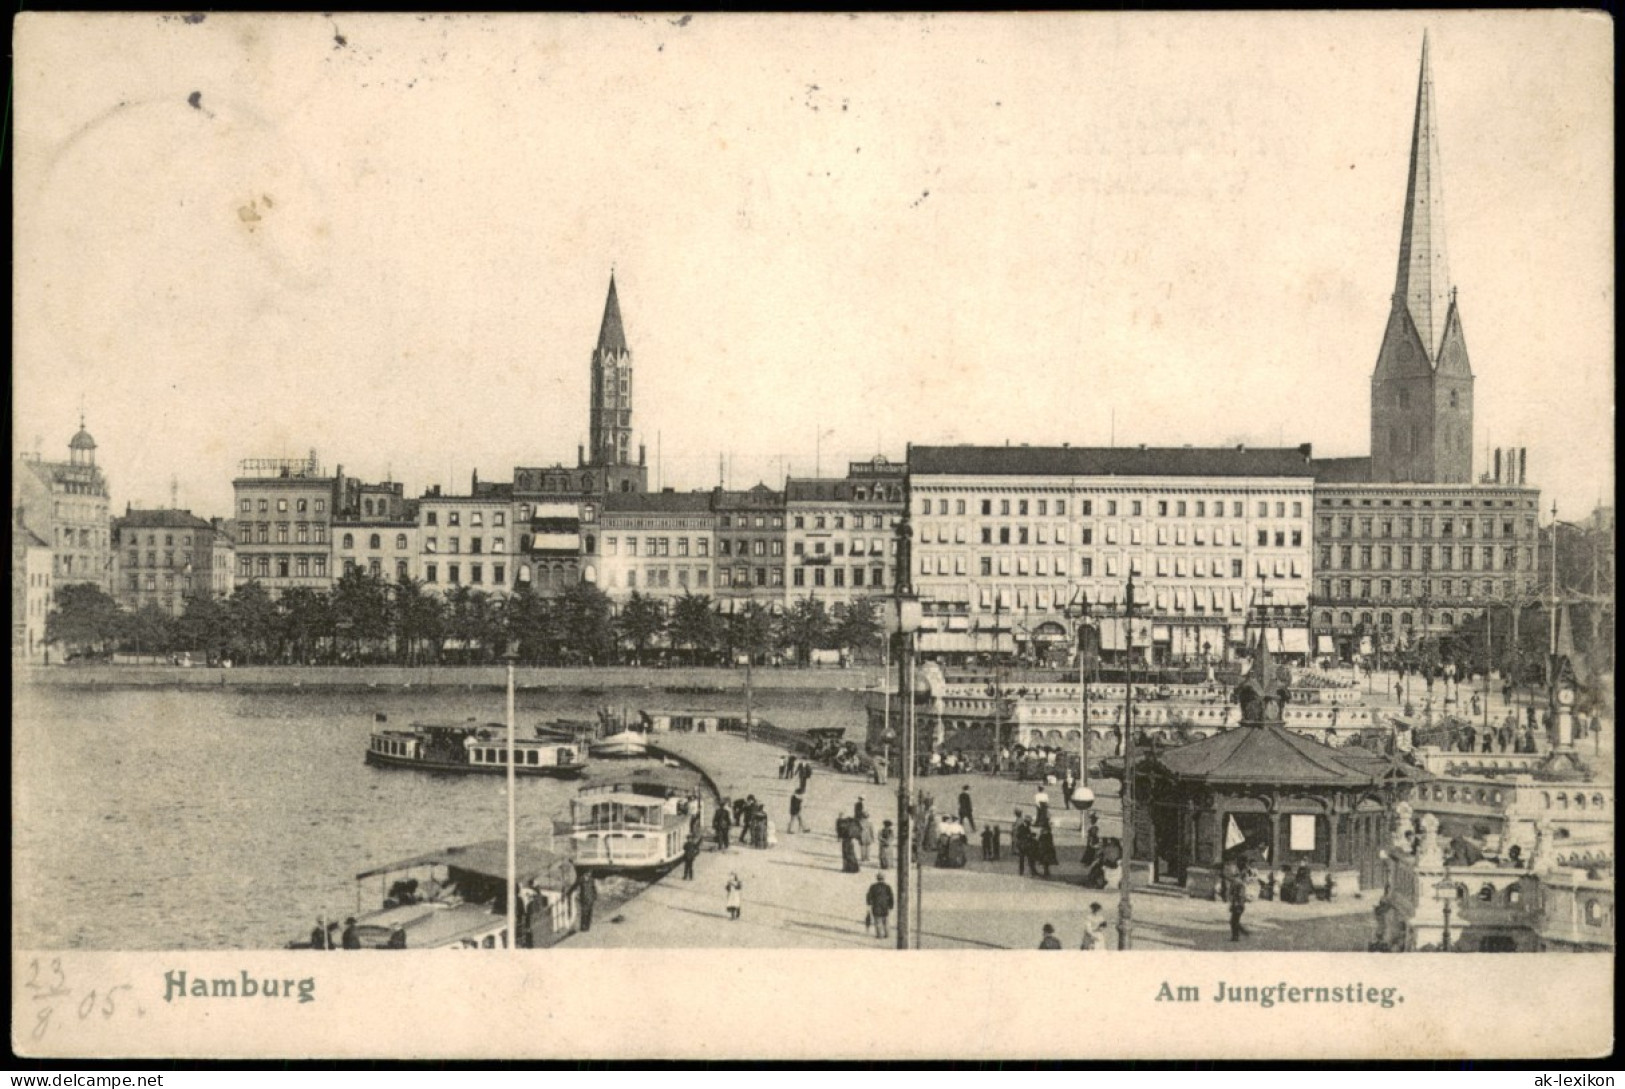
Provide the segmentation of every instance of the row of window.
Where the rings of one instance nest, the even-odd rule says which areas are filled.
[[[457,527],[461,525],[462,512],[457,510],[446,511],[446,526]],[[474,527],[484,527],[484,512],[476,510],[469,512],[469,526]],[[506,523],[506,513],[501,511],[492,511],[490,524],[494,527],[504,527]],[[429,526],[439,526],[439,512],[434,510],[425,511],[425,524]]]
[[[780,567],[754,567],[735,570],[720,568],[717,573],[716,584],[718,588],[784,587],[784,569]]]
[[[485,552],[485,538],[472,536],[469,540],[469,554],[481,554]],[[455,536],[447,538],[449,554],[459,554],[462,550],[462,538]],[[425,541],[424,552],[433,554],[439,551],[439,537],[428,537]],[[494,537],[492,541],[491,552],[500,554],[506,551],[506,542],[504,537]],[[397,548],[406,548],[404,535],[397,535]],[[377,548],[378,536],[373,535],[371,548]]]
[[[720,514],[719,519],[719,525],[723,528],[752,528],[761,529],[766,528],[783,529],[785,524],[783,515],[740,515]]]
[[[1158,555],[1154,561],[1154,570],[1157,577],[1185,577],[1246,578],[1244,560],[1237,558],[1171,557]],[[983,556],[977,558],[979,576],[1064,576],[1068,574],[1069,564],[1067,556]],[[923,577],[967,574],[968,560],[963,554],[925,554],[920,557],[918,574]],[[1304,578],[1303,562],[1298,558],[1257,559],[1254,565],[1256,577]],[[1079,557],[1079,574],[1083,577],[1092,577],[1095,567],[1094,557]],[[1107,576],[1118,574],[1118,556],[1104,557],[1104,572]],[[1145,574],[1143,556],[1130,556],[1130,571],[1136,575]]]
[[[792,519],[792,527],[799,530],[806,529],[818,530],[831,529],[839,530],[847,528],[847,515],[814,515],[810,516],[796,515]],[[851,515],[852,529],[883,529],[887,527],[887,516],[882,514],[866,515],[860,513]],[[891,516],[890,524],[895,527],[900,520],[897,516]],[[811,525],[807,525],[810,517]]]
[[[687,537],[670,538],[664,537],[648,537],[643,540],[643,555],[651,557],[662,557],[670,555],[685,557],[690,555],[691,538]],[[710,555],[710,540],[706,537],[692,538],[693,556],[705,558]],[[605,554],[609,556],[619,555],[622,543],[619,537],[607,536],[605,540]],[[634,557],[639,555],[639,539],[633,535],[624,538],[625,554]]]
[[[325,499],[310,500],[303,498],[294,500],[294,509],[296,513],[311,513],[322,514],[326,513],[327,505]],[[264,513],[268,513],[270,509],[270,501],[262,498],[256,501],[245,497],[239,501],[239,514]],[[276,501],[276,512],[285,513],[290,510],[290,500],[283,498]]]
[[[1400,537],[1405,538],[1416,536],[1415,530],[1419,528],[1421,537],[1432,538],[1436,527],[1441,538],[1473,538],[1476,530],[1481,537],[1488,539],[1495,537],[1497,519],[1492,516],[1451,518],[1442,516],[1436,521],[1432,516],[1362,517],[1321,515],[1318,520],[1318,532],[1322,538],[1332,537],[1334,528],[1337,536],[1343,537],[1358,536]],[[1514,517],[1504,516],[1499,520],[1501,537],[1515,537],[1517,523]],[[1535,531],[1534,515],[1525,515],[1525,534],[1532,536]]]
[[[176,553],[172,551],[164,551],[162,567],[176,567]],[[140,566],[140,553],[132,549],[127,555],[127,566],[132,568]],[[146,567],[158,567],[158,551],[147,551],[146,556]],[[193,553],[189,550],[181,553],[181,566],[190,567],[193,562]]]
[[[1068,507],[1067,499],[984,499],[980,499],[980,514],[986,516],[1007,516],[1066,516]],[[1226,517],[1226,500],[1156,500],[1151,504],[1156,517]],[[1270,518],[1272,507],[1276,518],[1292,517],[1302,518],[1305,504],[1300,500],[1278,501],[1257,500],[1255,510],[1259,518]],[[967,499],[921,498],[919,512],[923,515],[948,515],[951,501],[954,515],[967,515]],[[1130,517],[1144,516],[1145,500],[1124,500]],[[1078,513],[1084,516],[1093,516],[1095,503],[1091,498],[1078,501]],[[1102,502],[1107,517],[1119,515],[1119,500],[1109,499]],[[1229,517],[1244,517],[1243,500],[1230,500]]]
[[[129,574],[127,582],[127,588],[132,591],[139,591],[142,587],[142,576],[138,574]],[[177,588],[176,575],[166,573],[163,577],[163,589],[172,591]],[[155,574],[146,574],[145,579],[145,590],[152,591],[158,589],[157,580]],[[190,590],[192,582],[191,577],[182,575],[178,585],[182,591]]]
[[[668,568],[653,568],[644,570],[643,586],[652,589],[666,589],[672,586],[673,570]],[[710,585],[710,568],[698,568],[693,571],[693,587],[700,589],[708,589]],[[681,589],[690,587],[690,569],[685,567],[675,569],[676,586]],[[639,571],[630,570],[625,573],[625,584],[628,589],[637,589],[639,585]],[[616,586],[616,572],[610,570],[607,574],[608,585],[612,588]]]
[[[1380,617],[1382,628],[1402,632],[1409,630],[1413,626],[1414,616],[1412,612],[1402,612],[1398,614],[1398,628],[1394,628],[1394,614],[1385,611]],[[1452,611],[1444,611],[1433,615],[1437,626],[1445,628],[1453,628],[1455,617]],[[1355,614],[1347,610],[1337,613],[1337,626],[1347,629],[1353,628],[1355,624]],[[1324,611],[1319,614],[1319,625],[1323,630],[1333,627],[1333,614],[1329,611]],[[1368,611],[1359,613],[1359,623],[1369,628],[1373,625],[1373,614]]]
[[[1358,569],[1394,569],[1397,556],[1399,570],[1455,570],[1458,557],[1457,546],[1399,546],[1396,554],[1395,546],[1341,545],[1336,547],[1337,568],[1354,569],[1358,558]],[[1496,570],[1496,552],[1494,546],[1486,545],[1479,547],[1464,545],[1459,547],[1460,570],[1474,570],[1481,560],[1483,570]],[[1520,547],[1509,545],[1501,547],[1501,570],[1515,570],[1518,566]],[[1318,554],[1320,568],[1332,569],[1334,556],[1333,545],[1320,545]],[[1533,570],[1534,549],[1526,547],[1521,549],[1523,570]]]
[[[1243,526],[1157,525],[1151,539],[1158,545],[1187,545],[1227,547],[1241,547],[1245,538]],[[1067,524],[1041,525],[983,525],[979,527],[979,543],[986,545],[1065,545],[1069,543]],[[1253,539],[1258,547],[1301,548],[1304,543],[1304,531],[1297,528],[1259,527]],[[919,542],[923,544],[967,543],[967,526],[931,523],[920,526]],[[1129,525],[1125,536],[1129,545],[1146,544],[1147,536],[1142,525]],[[1109,524],[1101,527],[1104,544],[1113,545],[1119,543],[1119,525]],[[1079,543],[1086,545],[1095,544],[1095,526],[1082,526],[1078,532]]]
[[[486,565],[479,563],[468,564],[468,585],[490,585],[505,586],[507,582],[507,565],[500,563],[491,565],[490,570],[491,576],[489,584],[485,582]],[[456,563],[445,564],[446,583],[453,585],[463,584],[463,565]],[[427,563],[424,568],[425,574],[424,581],[429,584],[438,584],[440,580],[440,565],[436,563]],[[402,563],[401,570],[406,566]]]
[[[327,555],[323,554],[305,555],[293,557],[283,555],[274,557],[267,555],[250,556],[246,555],[238,556],[237,576],[243,580],[254,579],[301,577],[326,578],[328,571]]]
[[[1485,597],[1496,597],[1496,584],[1494,579],[1483,579],[1481,583],[1470,579],[1374,579],[1366,578],[1356,580],[1344,578],[1339,580],[1321,579],[1318,584],[1320,596],[1328,598],[1335,596],[1340,599],[1354,598],[1356,586],[1359,598],[1387,598],[1395,596],[1396,587],[1400,598],[1412,598],[1414,586],[1418,594],[1443,598],[1470,597],[1479,594]],[[1501,584],[1501,595],[1510,599],[1515,589],[1515,579],[1502,579]]]
[[[275,523],[275,543],[282,544],[290,543],[290,530],[293,535],[292,543],[305,544],[325,544],[328,540],[326,523],[299,522],[294,524],[284,521]],[[240,523],[238,527],[238,542],[244,544],[271,543],[272,523]]]
[[[844,588],[847,584],[847,569],[842,567],[814,567],[792,569],[792,585],[799,588],[808,586],[823,587]],[[851,566],[850,571],[852,588],[883,588],[885,584],[885,567],[865,568],[861,566]]]
[[[810,555],[815,556],[833,555],[835,557],[842,557],[848,554],[848,542],[842,541],[827,542],[822,540],[809,542],[797,541],[792,544],[792,554],[796,556]],[[897,550],[896,542],[880,538],[866,540],[862,538],[854,538],[849,545],[850,555],[857,556],[866,555],[881,556],[888,553],[895,554]],[[806,550],[810,543],[811,551]]]
[[[64,527],[60,530],[59,545],[66,547],[73,547],[88,548],[101,545],[104,541],[102,534],[88,529],[76,529]]]
[[[132,531],[120,532],[120,543],[132,547],[141,544],[139,534]],[[179,543],[181,547],[189,547],[194,543],[193,538],[187,534],[181,534]],[[174,534],[165,534],[163,538],[163,546],[168,547],[174,547],[176,543]],[[157,543],[157,535],[153,533],[147,533],[145,543],[150,547],[155,547]],[[203,535],[199,535],[195,542],[200,547],[209,543]]]

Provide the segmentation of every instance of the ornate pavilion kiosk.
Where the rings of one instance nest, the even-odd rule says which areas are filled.
[[[1329,874],[1334,897],[1384,887],[1383,853],[1391,841],[1393,805],[1408,792],[1411,780],[1426,775],[1393,755],[1384,756],[1355,746],[1336,748],[1285,728],[1281,718],[1290,683],[1288,670],[1274,668],[1266,641],[1259,639],[1250,669],[1235,693],[1242,710],[1241,726],[1177,748],[1142,753],[1137,761],[1134,858],[1151,860],[1153,881],[1183,884],[1194,897],[1218,897],[1225,865],[1249,862],[1261,876],[1307,865],[1317,887],[1324,887]]]

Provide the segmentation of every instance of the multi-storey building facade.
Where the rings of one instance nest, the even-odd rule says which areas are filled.
[[[516,503],[516,519],[520,534],[517,574],[519,584],[528,585],[544,596],[555,596],[581,581],[596,582],[601,578],[595,557],[598,547],[597,519],[600,507],[598,502],[572,499],[547,501],[527,496]]]
[[[740,491],[715,489],[712,494],[712,508],[716,515],[715,595],[724,610],[735,610],[745,603],[756,602],[776,611],[783,611],[786,593],[786,536],[785,493],[760,483],[751,489]]]
[[[394,515],[364,517],[339,523],[334,526],[334,567],[336,578],[358,568],[387,581],[403,581],[414,573],[421,550],[415,503],[406,500]]]
[[[210,546],[211,558],[209,572],[210,592],[217,598],[229,597],[235,586],[235,530],[233,521],[219,518],[210,518],[209,522],[215,533]]]
[[[786,483],[787,593],[789,597],[815,597],[831,607],[876,594],[890,592],[895,580],[896,545],[895,528],[902,514],[905,468],[878,457],[871,461],[851,463],[846,478],[790,478]]]
[[[470,496],[446,496],[436,487],[418,501],[418,530],[421,542],[421,579],[427,589],[443,593],[462,586],[493,593],[510,593],[517,581],[516,562],[519,552],[511,493],[501,492]]]
[[[236,537],[236,583],[257,581],[275,596],[296,586],[325,591],[332,586],[332,529],[339,497],[344,493],[342,468],[334,475],[326,475],[313,452],[308,459],[249,459],[240,463],[240,474],[234,481]]]
[[[1441,636],[1488,607],[1510,604],[1535,595],[1539,492],[1535,488],[1507,485],[1324,483],[1315,489],[1316,541],[1314,619],[1318,651],[1342,657],[1414,648],[1423,638]]]
[[[1286,653],[1306,653],[1312,531],[1313,475],[1309,447],[1260,449],[957,447],[912,447],[909,456],[913,582],[926,616],[921,651],[949,655],[1014,651],[1070,641],[1075,628],[1069,605],[1122,603],[1128,578],[1134,577],[1141,617],[1132,634],[1137,657],[1161,661],[1220,660],[1243,642],[1246,613],[1259,591],[1300,621],[1280,628]],[[1122,655],[1129,635],[1121,618],[1107,617],[1101,624],[1102,650]]]
[[[126,514],[113,521],[115,567],[114,596],[121,606],[133,611],[152,604],[176,616],[184,613],[187,601],[195,595],[216,595],[217,526],[182,509],[156,509],[142,510],[127,508]]]
[[[713,591],[717,515],[712,509],[713,493],[664,491],[653,493],[608,495],[605,500],[601,529],[600,586],[619,603],[635,592],[667,601],[689,594],[710,595]]]
[[[96,463],[96,443],[82,423],[70,441],[68,462],[46,462],[36,455],[18,460],[13,477],[13,505],[26,526],[49,545],[52,555],[54,586],[87,583],[112,592],[112,568],[108,481]]]
[[[333,528],[333,570],[335,579],[357,569],[389,581],[400,581],[413,576],[420,551],[416,502],[405,498],[403,484],[394,482],[368,484],[352,478],[345,478],[340,482],[339,509]]]
[[[38,662],[44,659],[47,647],[46,624],[52,605],[52,559],[49,544],[22,523],[20,510],[15,513],[11,531],[12,563],[12,656],[19,662]]]

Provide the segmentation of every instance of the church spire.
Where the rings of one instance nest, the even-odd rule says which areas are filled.
[[[592,382],[590,428],[590,466],[631,466],[632,358],[625,338],[613,269],[597,344],[592,356]]]
[[[1408,313],[1425,349],[1428,363],[1438,363],[1449,309],[1450,286],[1444,235],[1440,154],[1433,100],[1433,92],[1427,35],[1424,31],[1395,294]]]
[[[624,354],[628,350],[623,328],[613,270],[612,270],[606,303],[597,346],[598,350]]]

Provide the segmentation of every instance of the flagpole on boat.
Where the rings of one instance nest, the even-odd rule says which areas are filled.
[[[507,739],[507,808],[506,879],[507,947],[512,950],[517,948],[517,920],[516,916],[517,886],[516,838],[515,697],[514,655],[509,654],[507,658],[506,711]]]

